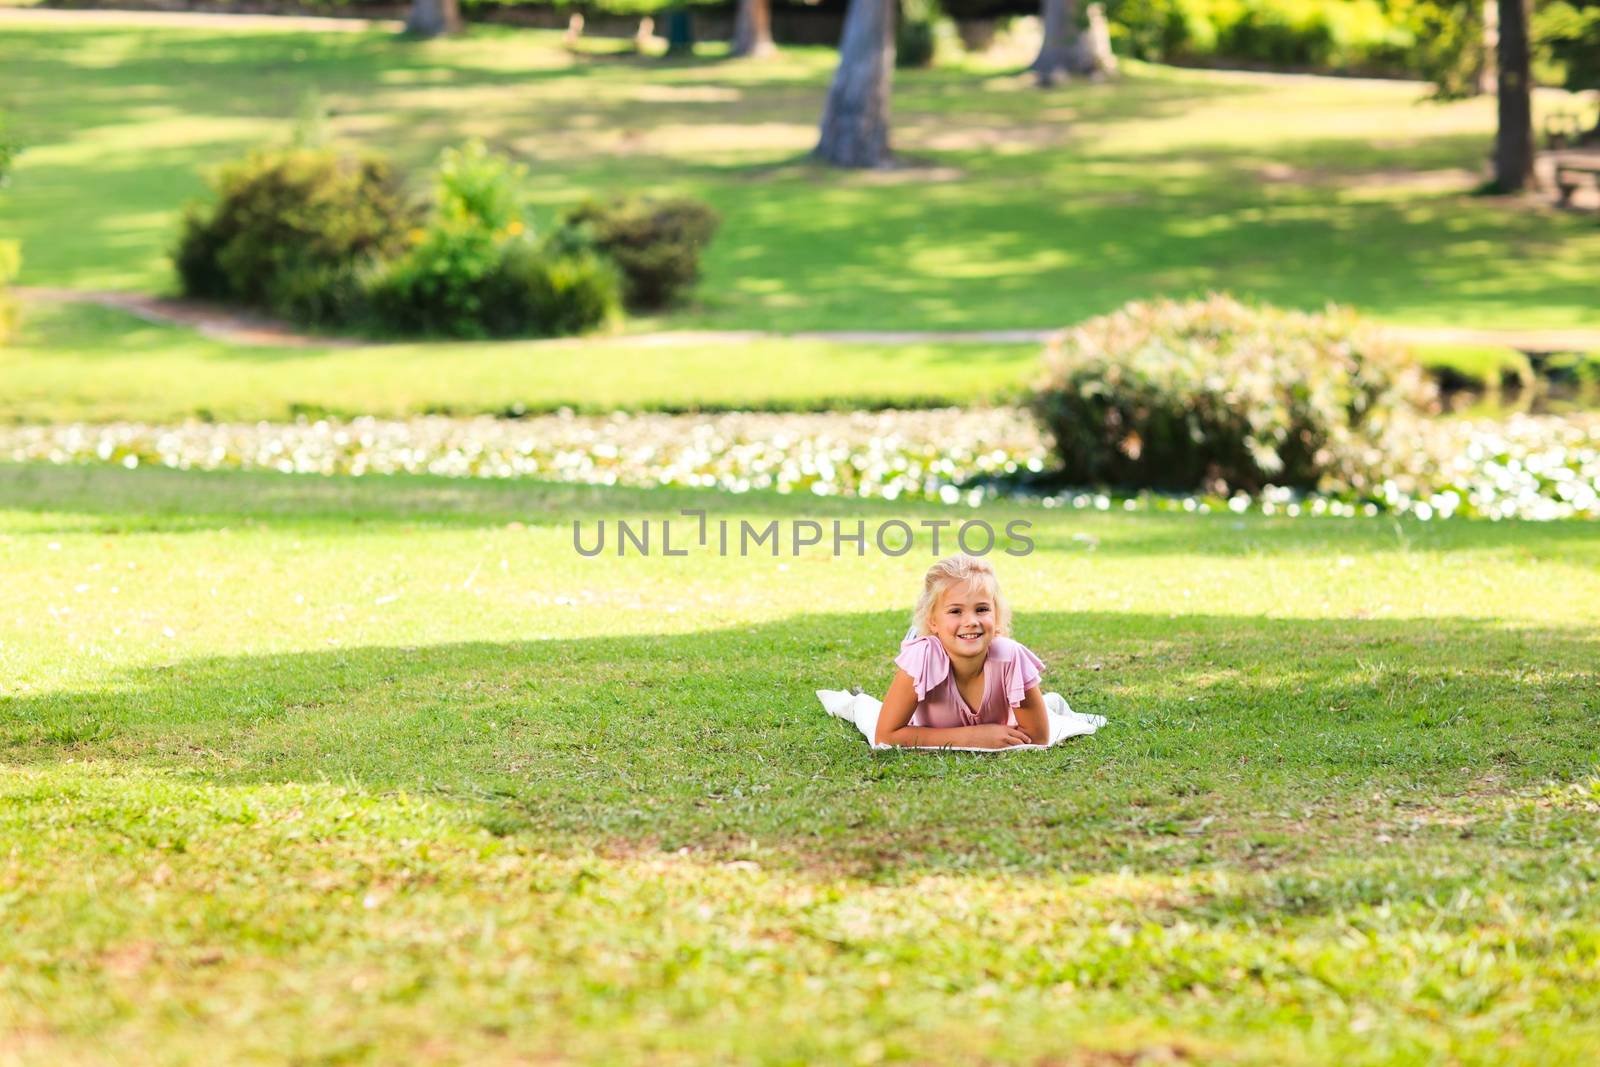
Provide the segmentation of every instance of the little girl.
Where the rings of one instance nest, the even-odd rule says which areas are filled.
[[[1011,616],[990,563],[980,558],[960,554],[937,562],[926,573],[923,592],[914,610],[912,630],[895,661],[898,669],[883,702],[876,729],[875,744],[1001,748],[1022,744],[1048,744],[1050,730],[1045,701],[1037,684],[1044,665],[1029,649],[1008,637]]]

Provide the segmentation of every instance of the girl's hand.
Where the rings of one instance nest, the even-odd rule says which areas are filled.
[[[973,731],[970,738],[973,747],[996,749],[1033,743],[1028,735],[1018,728],[1002,724],[990,723],[969,727]]]

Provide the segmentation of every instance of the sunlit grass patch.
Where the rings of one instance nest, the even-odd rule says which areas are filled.
[[[360,1063],[422,1056],[441,1062],[503,1062],[532,1053],[586,1061],[739,1059],[761,1062],[877,1060],[1035,1062],[1042,1057],[1153,1054],[1241,1063],[1398,1062],[1445,1057],[1468,1064],[1574,1057],[1596,1036],[1596,985],[1582,945],[1593,936],[1596,864],[1592,841],[1567,850],[1561,879],[1539,853],[1519,853],[1513,875],[1474,868],[1472,853],[1430,847],[1397,862],[1297,864],[1271,871],[1014,875],[979,871],[866,882],[823,871],[773,871],[756,845],[735,860],[701,852],[548,854],[526,836],[497,836],[474,820],[474,807],[403,792],[376,796],[332,785],[218,786],[201,779],[101,763],[7,771],[0,789],[0,867],[17,933],[1,947],[0,1013],[47,1058],[72,1061],[136,1043],[158,1064],[203,1058],[329,1056]]]
[[[586,412],[622,410],[817,410],[941,404],[968,405],[1013,397],[1035,373],[1038,345],[949,342],[879,344],[779,338],[715,339],[669,344],[625,337],[554,341],[278,347],[213,340],[187,328],[151,324],[121,311],[91,305],[29,304],[20,334],[0,358],[0,417],[17,422],[111,421],[121,419],[248,421],[308,416],[511,415],[569,409]]]

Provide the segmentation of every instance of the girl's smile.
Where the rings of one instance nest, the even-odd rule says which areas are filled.
[[[950,658],[971,661],[985,655],[994,634],[994,606],[984,583],[976,578],[947,588],[932,619],[934,632]]]

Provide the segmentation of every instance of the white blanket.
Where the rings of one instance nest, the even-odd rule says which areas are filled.
[[[1015,745],[997,749],[989,749],[950,745],[934,747],[918,746],[916,750],[941,751],[1005,752],[1025,750],[1040,750],[1054,746],[1066,738],[1094,733],[1107,722],[1103,716],[1075,713],[1057,692],[1043,694],[1051,733],[1046,744]],[[816,695],[829,714],[853,723],[876,750],[908,746],[879,745],[873,743],[882,702],[867,694],[845,691],[817,690]]]

